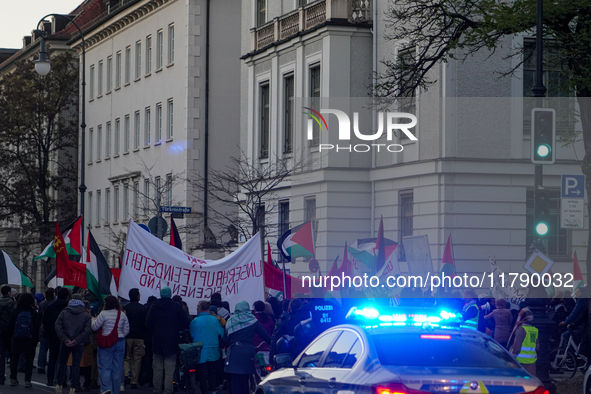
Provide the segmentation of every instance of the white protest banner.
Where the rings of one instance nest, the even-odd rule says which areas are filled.
[[[160,297],[160,288],[170,287],[173,295],[180,295],[188,305],[190,313],[195,314],[198,300],[209,299],[213,293],[220,292],[224,301],[228,301],[232,311],[236,303],[245,300],[251,304],[264,298],[264,278],[262,270],[260,239],[258,233],[232,254],[216,261],[199,259],[165,243],[144,230],[130,219],[125,251],[119,285],[119,294],[125,297],[131,288],[138,288],[144,300],[151,296]]]
[[[503,298],[511,303],[511,309],[518,307],[519,303],[525,300],[527,294],[527,290],[520,289],[516,289],[511,287],[503,287],[501,281],[499,278],[503,272],[498,266],[494,257],[490,258],[489,256],[489,260],[493,274],[493,279],[495,277],[494,286],[491,290],[495,298]],[[508,286],[507,282],[504,284]]]

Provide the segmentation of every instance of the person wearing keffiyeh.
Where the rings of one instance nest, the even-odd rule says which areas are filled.
[[[232,394],[247,394],[249,387],[248,381],[249,375],[255,373],[253,361],[252,360],[255,356],[256,350],[253,344],[254,336],[256,332],[265,343],[270,343],[270,337],[252,313],[249,305],[247,301],[242,301],[236,304],[234,314],[230,317],[225,326],[226,332],[224,338],[225,343],[228,347],[228,351],[226,359],[225,372],[231,375]]]

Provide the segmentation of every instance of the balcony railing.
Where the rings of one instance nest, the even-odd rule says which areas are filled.
[[[276,18],[258,27],[251,29],[251,51],[256,51],[279,41],[285,40],[297,34],[314,28],[326,22],[333,21],[344,21],[353,24],[357,24],[372,23],[372,18],[371,9],[373,0],[318,0],[299,8],[289,13]]]

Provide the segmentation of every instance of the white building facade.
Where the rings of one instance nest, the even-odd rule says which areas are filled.
[[[480,53],[463,63],[452,59],[435,67],[431,74],[437,83],[418,95],[406,109],[416,114],[419,123],[411,130],[418,140],[413,141],[400,132],[389,142],[385,134],[375,143],[398,144],[403,148],[396,153],[374,147],[368,153],[351,149],[321,149],[329,145],[372,144],[354,137],[349,141],[338,140],[336,116],[325,115],[329,132],[320,130],[311,141],[307,137],[307,118],[302,107],[316,103],[318,109],[348,107],[351,112],[362,107],[359,103],[370,95],[373,73],[383,71],[382,60],[393,58],[409,50],[404,44],[386,41],[387,26],[383,18],[389,2],[347,0],[285,1],[242,0],[242,101],[241,146],[261,167],[275,157],[305,157],[310,164],[281,188],[277,214],[266,218],[268,224],[278,225],[278,231],[266,235],[272,240],[284,230],[309,220],[317,222],[316,255],[323,273],[328,272],[336,256],[342,255],[345,242],[350,245],[357,239],[377,236],[379,221],[383,216],[385,236],[398,242],[406,235],[428,235],[434,270],[438,270],[448,236],[452,236],[454,256],[458,272],[479,273],[490,271],[489,258],[494,258],[505,272],[521,272],[533,239],[533,208],[534,166],[530,160],[530,102],[533,66],[526,62],[513,77],[500,78],[495,72],[520,60],[502,60],[502,56],[523,45],[529,49],[530,37],[524,35],[507,39],[492,58]],[[544,167],[543,186],[550,191],[552,225],[545,246],[556,264],[552,272],[571,272],[573,251],[577,251],[583,272],[588,229],[562,229],[560,225],[560,174],[581,174],[579,160],[584,156],[582,143],[564,147],[557,141],[557,162]],[[573,102],[565,98],[546,102],[558,111],[559,129],[574,128],[565,118],[564,112]],[[309,273],[308,264],[298,261],[289,268],[297,276]],[[367,135],[380,124],[369,117],[360,129]],[[398,255],[401,271],[408,272],[403,253]],[[554,77],[551,70],[546,72],[546,79]]]
[[[227,158],[239,149],[226,143],[238,137],[238,117],[227,115],[238,112],[239,68],[238,23],[228,23],[224,28],[225,35],[220,35],[219,22],[239,21],[239,8],[230,1],[181,0],[144,0],[140,1],[112,1],[102,9],[92,23],[85,27],[86,57],[86,168],[85,226],[90,229],[111,263],[115,266],[124,244],[129,218],[144,224],[157,215],[160,206],[176,206],[191,207],[192,213],[176,220],[177,226],[188,229],[181,234],[185,251],[191,253],[203,243],[204,208],[193,184],[209,168],[228,164]],[[212,72],[206,85],[207,61]],[[78,40],[71,44],[80,51],[82,41]],[[163,214],[169,225],[170,214]],[[206,41],[209,32],[209,49]]]

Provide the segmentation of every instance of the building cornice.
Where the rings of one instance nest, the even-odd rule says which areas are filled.
[[[177,1],[178,0],[149,0],[142,3],[137,3],[131,4],[128,8],[124,9],[117,13],[108,14],[101,18],[97,19],[95,23],[87,29],[83,28],[87,51],[93,47],[134,23],[152,14],[161,8]],[[76,51],[81,52],[82,46],[82,42],[79,36],[69,42]],[[132,5],[138,6],[132,9]]]

